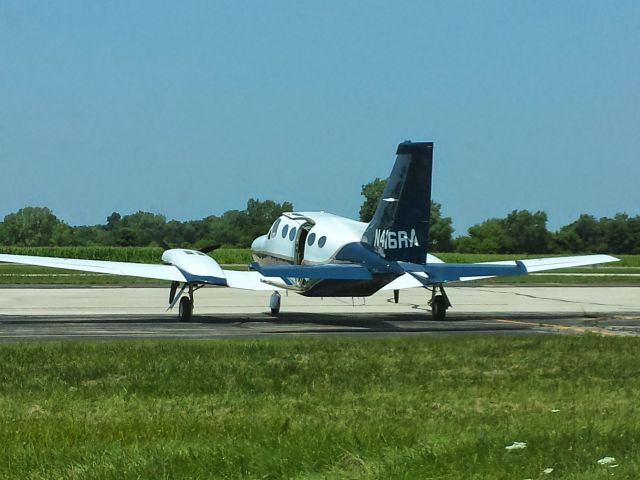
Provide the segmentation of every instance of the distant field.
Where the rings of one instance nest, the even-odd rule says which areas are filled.
[[[23,255],[46,256],[64,258],[74,258],[94,260],[102,260],[147,263],[159,263],[164,250],[159,247],[0,247],[0,253]],[[222,264],[248,264],[251,260],[250,249],[232,249],[228,248],[215,250],[210,255]]]
[[[518,277],[506,277],[490,280],[481,280],[486,283],[504,283],[613,284],[640,284],[640,255],[624,255],[619,257],[622,261],[598,266],[559,270],[554,272]],[[94,285],[165,284],[161,281],[135,278],[76,272],[29,266],[9,265],[0,263],[0,285]],[[0,252],[27,255],[47,256],[150,263],[159,263],[162,252],[161,248],[152,247],[144,248],[122,247],[41,247],[34,248],[18,247],[12,248],[2,247]],[[219,249],[212,253],[213,257],[227,268],[244,269],[251,260],[250,249]],[[470,263],[536,257],[532,255],[489,255],[449,253],[435,254],[447,262]],[[566,276],[570,273],[579,275]]]
[[[362,339],[289,339],[258,341],[181,342],[113,342],[25,343],[0,345],[0,478],[132,479],[136,478],[367,479],[523,479],[560,478],[565,479],[640,478],[640,372],[639,340],[633,338],[549,336],[513,338],[481,337]],[[596,463],[607,455],[616,459],[609,467]],[[525,442],[526,448],[506,450],[516,442]]]

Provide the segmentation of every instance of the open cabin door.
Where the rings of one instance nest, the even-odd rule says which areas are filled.
[[[299,232],[296,241],[294,262],[297,266],[303,264],[304,258],[304,254],[308,235],[310,230],[314,225],[314,224],[310,222],[306,222],[299,228]]]

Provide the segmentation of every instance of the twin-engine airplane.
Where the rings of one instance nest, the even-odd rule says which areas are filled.
[[[149,278],[170,281],[169,309],[179,303],[179,319],[188,322],[192,315],[195,290],[208,285],[254,290],[273,290],[270,305],[271,313],[277,315],[280,309],[280,290],[287,289],[308,297],[367,297],[381,290],[393,290],[397,302],[399,289],[422,287],[431,291],[429,303],[434,320],[442,320],[452,305],[444,289],[445,283],[508,275],[522,275],[533,272],[610,262],[618,259],[607,255],[593,255],[465,264],[445,263],[427,252],[430,213],[433,143],[417,143],[405,142],[398,145],[396,161],[372,220],[366,223],[322,212],[299,212],[285,213],[274,222],[268,233],[255,239],[251,247],[254,260],[250,267],[253,271],[223,270],[214,259],[200,251],[187,249],[167,249],[162,256],[162,264],[157,265],[0,254],[0,261],[101,273]]]

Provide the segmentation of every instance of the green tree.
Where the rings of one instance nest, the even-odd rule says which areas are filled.
[[[382,180],[378,178],[362,186],[361,195],[365,197],[365,200],[362,205],[359,212],[360,216],[360,221],[365,222],[370,222],[374,214],[385,187],[386,185],[386,180]]]
[[[112,212],[112,214],[107,217],[107,223],[105,227],[106,230],[114,230],[118,226],[120,222],[122,217],[121,216],[118,212]]]
[[[637,216],[633,218],[624,213],[617,213],[614,218],[603,218],[599,220],[601,224],[608,252],[615,254],[633,254],[640,253],[640,217]]]
[[[253,198],[248,201],[246,210],[229,210],[219,217],[211,216],[203,219],[203,238],[207,239],[200,242],[204,244],[218,244],[232,247],[245,248],[249,247],[255,238],[266,233],[275,219],[284,212],[293,211],[293,205],[289,202],[278,203],[270,200],[262,201]]]
[[[166,222],[166,218],[162,215],[147,212],[139,211],[133,214],[124,216],[119,220],[119,214],[115,213],[110,216],[107,221],[108,223],[104,230],[108,232],[107,243],[118,246],[148,246],[155,245],[159,242],[164,241]]]
[[[506,247],[507,253],[544,253],[549,251],[551,238],[551,233],[546,229],[547,216],[544,211],[538,211],[532,213],[527,210],[513,210],[504,220],[505,239],[507,243]]]
[[[451,217],[443,217],[441,214],[441,204],[431,200],[430,211],[429,250],[437,252],[448,252],[453,250],[454,246],[452,237],[453,233],[452,221]]]
[[[53,244],[53,236],[54,232],[61,222],[48,208],[42,207],[26,207],[15,212],[5,216],[3,224],[3,242],[8,245],[27,246],[49,246]]]
[[[590,253],[603,252],[607,250],[602,222],[595,219],[592,215],[582,214],[576,221],[568,225],[564,226],[554,235],[553,242],[555,246],[554,250],[559,252],[570,253]]]
[[[492,218],[478,224],[471,226],[468,230],[468,235],[459,237],[455,241],[455,245],[456,251],[467,253],[506,253],[507,247],[506,233],[504,227],[504,223],[502,219]]]
[[[452,218],[441,216],[441,204],[431,200],[430,209],[429,251],[433,251],[444,252],[453,250],[453,244],[452,235],[454,230],[452,226]],[[371,182],[362,186],[361,194],[365,199],[360,209],[360,220],[363,222],[370,222],[373,216],[384,191],[387,181],[377,178]]]
[[[456,239],[456,250],[461,252],[478,253],[546,253],[550,250],[551,235],[546,228],[547,217],[545,212],[539,211],[532,213],[527,210],[514,210],[504,218],[491,218],[469,228],[468,235]]]

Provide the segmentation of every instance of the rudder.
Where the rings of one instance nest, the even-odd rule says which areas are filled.
[[[362,241],[370,246],[385,259],[392,261],[402,261],[423,264],[426,260],[430,214],[433,147],[433,142],[404,142],[398,145],[396,162],[388,179],[382,196],[372,219],[364,233]]]

